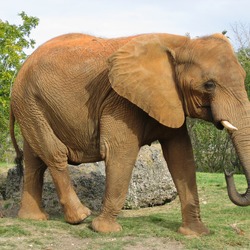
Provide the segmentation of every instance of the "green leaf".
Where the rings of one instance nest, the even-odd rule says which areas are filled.
[[[0,20],[0,128],[1,132],[0,137],[0,161],[5,159],[2,158],[5,150],[10,147],[8,128],[9,112],[10,93],[11,87],[15,79],[16,75],[22,64],[28,56],[23,49],[34,48],[35,43],[34,39],[29,38],[31,31],[38,25],[39,19],[35,17],[29,16],[24,12],[21,12],[19,15],[22,21],[20,25],[11,24],[7,21],[4,22]]]

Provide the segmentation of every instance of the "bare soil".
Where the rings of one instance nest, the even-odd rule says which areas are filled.
[[[18,220],[16,218],[16,209],[12,210],[11,206],[10,206],[7,217],[0,218],[0,250],[25,249],[36,249],[49,250],[80,249],[84,250],[99,249],[110,249],[106,247],[112,243],[116,246],[114,249],[135,250],[160,250],[165,249],[174,250],[184,249],[184,246],[180,242],[168,239],[169,238],[151,237],[138,237],[130,236],[118,237],[105,235],[104,237],[92,237],[84,238],[70,233],[68,225],[63,223],[60,221],[54,221],[50,224],[46,224],[50,226],[42,226],[37,223],[28,223],[28,221]],[[158,206],[160,207],[147,208],[136,210],[122,210],[122,217],[129,217],[146,216],[150,214],[166,211],[167,206]],[[22,233],[19,237],[17,232],[14,232],[14,236],[1,234],[1,232],[5,229],[17,226],[24,231],[25,235]],[[84,223],[73,227],[73,230],[88,230],[89,223]],[[4,209],[4,214],[7,212]],[[179,207],[179,204],[175,205]]]
[[[101,249],[105,249],[104,245],[108,242],[116,243],[118,240],[123,246],[118,249],[129,250],[161,250],[165,249],[174,250],[184,249],[182,245],[179,242],[163,238],[153,237],[143,239],[136,237],[131,236],[122,238],[115,238],[83,239],[67,234],[58,230],[54,230],[56,231],[51,232],[48,238],[46,234],[35,233],[31,236],[21,237],[17,237],[0,238],[1,249],[11,250],[14,249],[20,250],[25,249],[33,249],[56,250],[73,249],[80,250]]]

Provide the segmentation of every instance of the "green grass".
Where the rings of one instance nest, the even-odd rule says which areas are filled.
[[[15,243],[13,240],[16,236],[21,237],[23,244],[37,246],[32,249],[49,249],[48,246],[53,245],[52,249],[60,249],[55,247],[59,234],[64,238],[71,237],[71,241],[76,245],[81,242],[88,245],[86,249],[122,249],[127,246],[131,249],[139,244],[143,244],[148,239],[165,242],[167,247],[169,241],[176,241],[181,243],[185,249],[250,249],[250,207],[238,207],[231,203],[227,195],[226,186],[223,174],[216,174],[198,173],[197,177],[199,192],[202,219],[211,231],[211,235],[200,237],[189,237],[178,234],[177,231],[181,223],[180,206],[178,199],[164,206],[150,209],[142,209],[134,211],[124,211],[118,220],[123,227],[123,231],[118,233],[107,234],[100,234],[92,231],[89,227],[94,216],[89,217],[82,225],[73,226],[65,223],[61,217],[52,219],[48,221],[35,221],[6,218],[0,219],[0,246],[2,239],[6,239],[3,245],[3,249],[11,249]],[[247,186],[244,176],[236,175],[236,185],[243,193]],[[11,240],[7,241],[8,237]]]
[[[30,235],[30,234],[27,230],[23,229],[23,227],[19,225],[9,225],[6,227],[0,227],[0,233],[1,237],[8,237],[19,236]]]

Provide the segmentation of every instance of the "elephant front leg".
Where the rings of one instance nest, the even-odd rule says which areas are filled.
[[[134,166],[139,148],[135,148],[134,150],[121,150],[118,152],[109,153],[109,155],[105,162],[106,164],[106,180],[105,193],[103,205],[101,213],[98,217],[93,220],[92,225],[93,230],[105,233],[122,231],[122,227],[117,223],[117,217],[124,205],[129,184],[131,177],[133,166]],[[130,145],[127,145],[129,149],[134,148]]]
[[[206,227],[201,220],[200,215],[200,211],[198,195],[196,181],[195,166],[191,143],[187,130],[185,125],[179,129],[175,136],[174,136],[168,141],[161,142],[163,153],[168,165],[168,167],[178,192],[181,204],[182,218],[182,225],[179,229],[179,232],[185,235],[202,235],[209,234],[209,231]]]

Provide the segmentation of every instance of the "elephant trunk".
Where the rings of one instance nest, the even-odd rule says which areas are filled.
[[[249,125],[244,125],[244,127],[240,126],[241,125],[237,126],[237,122],[236,121],[236,126],[239,130],[235,130],[231,135],[233,142],[235,148],[240,160],[244,170],[245,175],[247,182],[247,189],[245,193],[244,194],[240,194],[236,189],[234,180],[233,173],[228,173],[225,169],[225,176],[227,185],[228,195],[231,201],[235,204],[239,206],[246,206],[250,205],[250,129]],[[245,121],[244,124],[250,124],[250,120],[248,117],[249,122]]]

